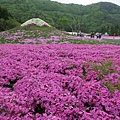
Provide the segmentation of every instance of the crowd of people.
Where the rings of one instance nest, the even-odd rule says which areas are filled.
[[[102,32],[98,32],[94,33],[96,32],[92,32],[89,34],[88,32],[88,34],[80,31],[79,32],[75,32],[74,35],[82,37],[89,37],[93,39],[101,39],[102,36],[109,36],[109,35],[106,31],[105,34],[100,33]],[[115,33],[112,35],[113,37],[114,40],[117,35],[116,33]]]
[[[101,39],[102,33],[97,32],[97,33],[92,32],[89,34],[82,33],[81,30],[79,33],[78,31],[76,35],[82,37],[87,36],[91,36],[89,37],[94,38]],[[74,33],[74,35],[75,35],[75,34]]]
[[[97,39],[101,39],[102,33],[97,32],[96,34],[93,32],[91,32],[90,36],[91,38],[95,38],[95,35]]]

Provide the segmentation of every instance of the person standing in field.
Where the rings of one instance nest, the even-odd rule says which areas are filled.
[[[102,33],[99,33],[99,39],[101,39]]]
[[[99,33],[97,31],[96,36],[97,40],[99,37]]]
[[[94,38],[94,32],[90,32],[92,33],[90,34],[91,38]]]
[[[116,33],[114,33],[113,36],[114,36],[113,39],[115,39]]]

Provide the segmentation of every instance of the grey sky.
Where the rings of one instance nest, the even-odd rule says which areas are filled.
[[[53,1],[57,1],[63,3],[72,3],[79,4],[86,5],[94,3],[101,2],[101,1],[104,2],[110,2],[116,4],[120,6],[120,0],[50,0]]]

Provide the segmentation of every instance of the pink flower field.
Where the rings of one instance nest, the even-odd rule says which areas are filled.
[[[9,31],[0,32],[0,42],[1,44],[1,40],[2,38],[5,42],[4,41],[5,45],[7,43],[16,43],[29,44],[33,43],[31,44],[48,44],[53,43],[51,44],[66,43],[71,43],[71,41],[77,40],[79,42],[81,40],[85,42],[89,41],[93,42],[92,41],[100,42],[98,43],[103,42],[102,39],[92,39],[89,37],[88,37],[72,36],[67,34],[63,31],[53,30],[50,32],[43,31],[37,30],[19,30],[15,31],[11,31],[7,32]]]
[[[120,46],[116,45],[92,45],[64,44],[15,44],[1,44],[0,47],[0,120],[120,120]]]

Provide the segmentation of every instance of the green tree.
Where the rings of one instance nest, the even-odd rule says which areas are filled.
[[[2,31],[10,29],[15,27],[20,24],[12,17],[12,16],[8,11],[7,9],[0,7],[0,31]]]
[[[68,26],[68,18],[65,17],[63,18],[58,19],[58,22],[61,27],[62,30],[65,30],[65,27]]]

